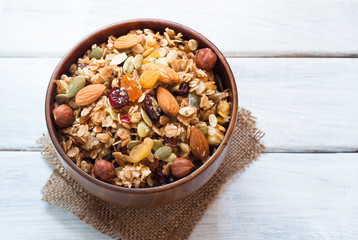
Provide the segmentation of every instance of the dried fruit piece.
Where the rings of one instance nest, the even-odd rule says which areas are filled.
[[[191,127],[190,132],[190,139],[189,139],[191,150],[192,148],[192,152],[195,158],[203,162],[209,157],[209,145],[207,140],[204,135],[199,129],[195,127]]]
[[[81,89],[76,95],[75,101],[78,106],[84,106],[92,103],[96,101],[104,92],[106,88],[104,85],[100,84],[91,84]]]
[[[85,86],[86,80],[84,76],[80,75],[78,76],[76,76],[67,87],[66,94],[68,98],[74,97],[78,92],[81,89]]]
[[[125,89],[114,87],[116,88],[112,88],[109,94],[109,100],[110,104],[113,108],[118,110],[119,109],[125,106],[129,103],[129,96],[126,90]]]
[[[157,91],[157,95],[158,103],[163,112],[169,116],[177,116],[179,112],[179,105],[178,103],[174,97],[168,90],[163,87],[159,87]]]
[[[143,61],[143,64],[146,64],[151,62],[155,62],[155,60],[162,57],[158,51],[154,51],[146,57]]]
[[[147,137],[150,131],[150,127],[142,120],[138,123],[137,130],[137,132],[138,136],[142,138]]]
[[[195,167],[193,163],[189,160],[184,158],[176,158],[171,166],[171,172],[174,177],[178,178],[182,178],[188,175],[192,172],[194,171]]]
[[[131,119],[130,115],[124,114],[126,115],[122,115],[120,118],[122,122],[128,123],[132,120]]]
[[[114,179],[115,169],[114,165],[112,163],[102,159],[101,160],[97,160],[95,164],[94,163],[93,172],[94,176],[100,180],[106,182],[110,182]]]
[[[198,50],[195,56],[195,62],[197,67],[201,69],[209,71],[213,69],[216,63],[217,59],[217,55],[209,48],[205,48]]]
[[[127,74],[122,78],[121,83],[121,87],[125,89],[128,93],[129,96],[129,100],[133,102],[135,101],[141,96],[142,92],[140,87],[138,83],[137,82],[136,77],[130,74]]]
[[[145,110],[149,117],[153,120],[159,120],[159,119],[161,115],[161,110],[158,103],[155,98],[154,96],[147,94],[145,97],[143,104]]]
[[[217,109],[217,113],[224,118],[228,116],[229,115],[230,107],[230,103],[229,103],[225,100],[226,101],[222,101],[218,104]]]
[[[63,104],[53,109],[53,114],[55,123],[57,127],[63,128],[67,127],[72,124],[72,123],[74,119],[73,110],[69,107],[67,105]]]
[[[178,90],[174,92],[175,95],[182,96],[186,96],[189,92],[189,85],[188,83],[185,83],[181,84]]]
[[[155,151],[154,156],[154,157],[160,160],[162,160],[168,157],[169,157],[169,156],[172,152],[172,148],[168,146],[164,146],[159,148]]]
[[[120,37],[114,42],[114,44],[115,48],[120,49],[125,49],[133,47],[138,44],[141,40],[140,38],[134,35],[125,35]]]
[[[90,54],[90,58],[94,58],[99,59],[101,58],[103,54],[103,50],[101,48],[97,47],[96,48],[92,50]]]
[[[179,81],[179,76],[173,69],[161,64],[153,63],[148,63],[144,65],[147,70],[156,70],[159,72],[160,76],[159,81],[166,83],[171,84],[175,83]]]
[[[159,78],[160,76],[159,72],[156,70],[145,70],[140,77],[140,84],[145,88],[149,88],[153,87]]]
[[[147,157],[148,155],[151,151],[153,144],[153,140],[149,138],[145,138],[143,142],[132,149],[129,154],[129,161],[133,163],[139,162],[140,161]]]

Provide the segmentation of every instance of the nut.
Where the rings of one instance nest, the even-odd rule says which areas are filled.
[[[184,158],[176,158],[171,166],[171,172],[174,177],[178,178],[182,178],[190,174],[195,168],[194,164],[189,160]]]
[[[203,162],[209,157],[209,145],[203,133],[196,127],[192,127],[190,130],[190,146],[192,150],[194,157]]]
[[[148,70],[156,70],[159,72],[160,76],[158,80],[164,83],[172,84],[180,81],[179,76],[173,69],[172,69],[162,64],[152,63],[148,63],[144,65],[147,71]]]
[[[120,49],[127,49],[133,47],[138,44],[141,40],[140,38],[134,35],[125,35],[120,37],[114,42],[114,44],[115,48]]]
[[[64,104],[55,108],[52,113],[53,113],[55,123],[59,128],[63,128],[67,127],[73,123],[74,117],[73,110],[68,106]]]
[[[177,116],[179,112],[179,105],[175,98],[174,97],[168,90],[163,87],[159,87],[157,91],[157,98],[159,106],[166,115],[171,116]]]
[[[115,172],[115,168],[113,164],[112,163],[105,160],[97,160],[95,164],[94,163],[93,172],[94,176],[100,180],[106,182],[110,182],[113,180]]]
[[[84,106],[92,103],[96,101],[104,92],[106,88],[104,85],[100,84],[91,84],[81,89],[76,95],[75,100],[77,105],[80,106]]]
[[[217,59],[217,55],[209,48],[203,48],[205,49],[201,49],[196,53],[195,58],[195,62],[197,67],[201,69],[209,71],[213,69],[216,63]]]

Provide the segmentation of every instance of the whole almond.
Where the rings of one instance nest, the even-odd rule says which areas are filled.
[[[172,69],[162,64],[154,63],[148,63],[144,65],[147,70],[156,70],[159,72],[160,76],[158,80],[164,83],[172,84],[178,82],[179,80],[179,75]]]
[[[189,139],[191,149],[194,156],[194,157],[203,162],[205,162],[209,156],[209,145],[203,133],[196,127],[191,127],[190,132],[190,141]]]
[[[167,89],[163,87],[159,87],[157,91],[157,98],[159,106],[166,115],[171,116],[177,116],[179,112],[179,105],[175,98]]]
[[[106,88],[104,85],[100,84],[91,84],[81,89],[76,95],[75,100],[77,105],[80,106],[84,106],[92,103],[96,101],[104,92]]]
[[[120,49],[127,49],[132,47],[138,44],[141,40],[140,38],[134,35],[125,35],[120,37],[114,42],[114,44],[115,48]]]
[[[186,176],[190,174],[195,168],[194,164],[189,160],[184,158],[176,158],[171,166],[171,172],[173,176],[177,178],[181,178]]]

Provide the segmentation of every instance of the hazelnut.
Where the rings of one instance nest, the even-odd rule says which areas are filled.
[[[196,53],[195,58],[195,62],[197,67],[201,69],[209,71],[213,69],[216,63],[217,59],[217,55],[209,48],[203,48],[205,49],[201,49]]]
[[[67,127],[73,123],[74,117],[73,110],[68,106],[64,104],[61,105],[53,109],[53,114],[55,123],[59,128],[63,128]]]
[[[194,164],[189,160],[184,158],[176,158],[171,166],[171,172],[174,177],[178,178],[182,178],[190,174],[195,168]]]
[[[94,176],[100,180],[106,182],[110,182],[113,180],[115,172],[115,168],[113,164],[112,163],[105,160],[97,160],[95,164],[94,163],[93,172]]]

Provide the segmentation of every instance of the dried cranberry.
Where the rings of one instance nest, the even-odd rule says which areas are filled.
[[[154,96],[147,94],[145,97],[143,105],[144,105],[144,109],[145,111],[152,120],[159,120],[159,119],[161,115],[161,110],[159,106],[157,101]]]
[[[173,137],[169,138],[169,137],[164,136],[164,144],[167,145],[176,146],[177,144],[177,138]]]
[[[186,96],[189,92],[189,84],[187,83],[183,83],[183,85],[182,83],[180,87],[177,91],[176,90],[174,94],[180,96]]]
[[[113,88],[112,88],[109,94],[109,101],[112,107],[116,109],[119,109],[125,106],[129,103],[129,97],[128,93],[125,89],[116,87],[115,87]]]
[[[83,68],[89,65],[86,63],[81,63],[77,65],[79,66],[78,67],[82,69]]]
[[[131,119],[130,115],[122,115],[120,118],[122,122],[128,123],[132,120]]]

